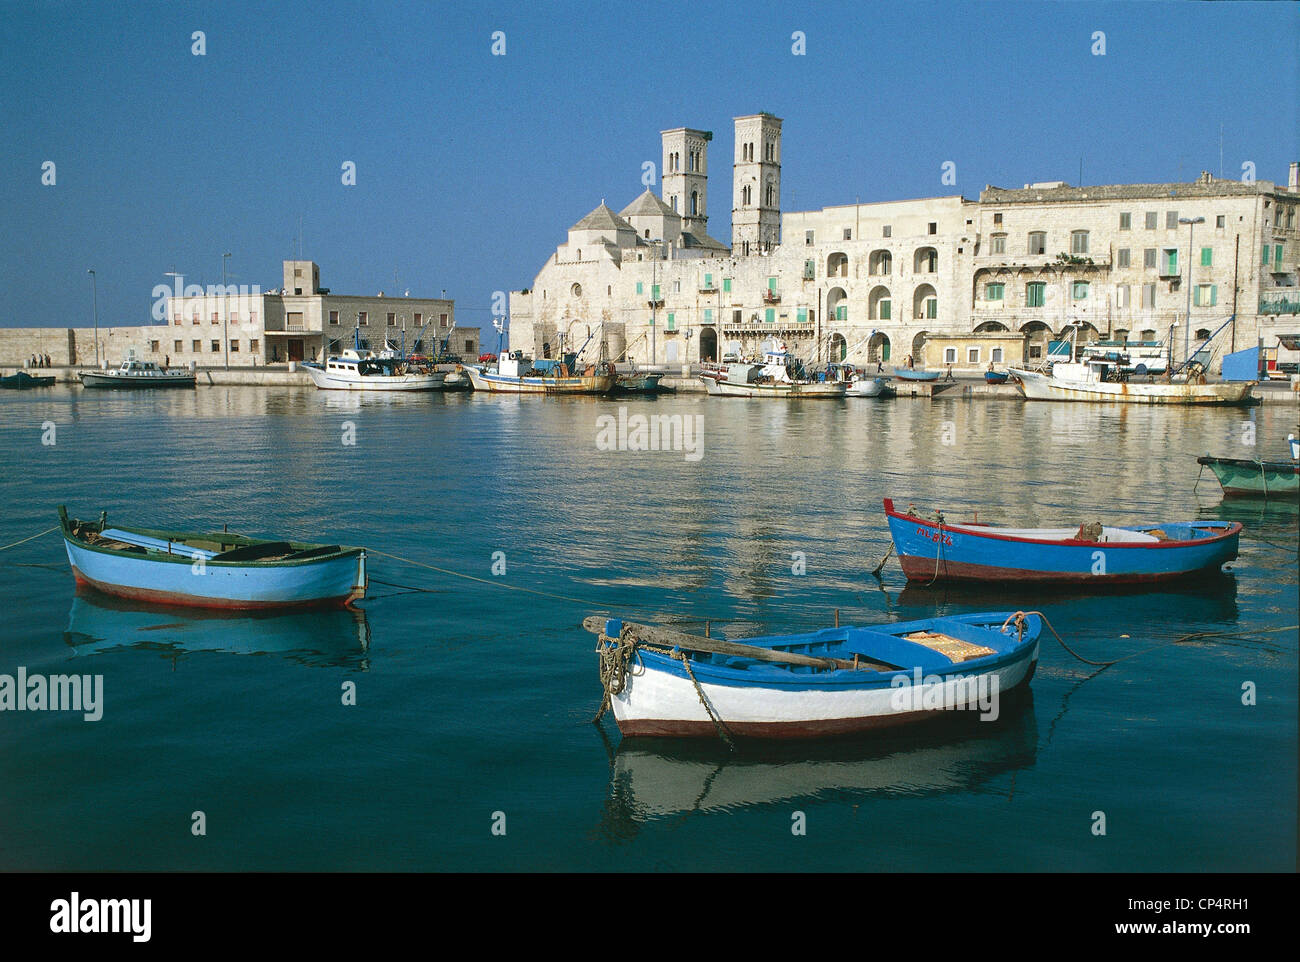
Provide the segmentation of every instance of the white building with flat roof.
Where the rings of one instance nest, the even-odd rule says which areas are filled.
[[[1204,173],[1193,182],[1071,187],[1060,180],[1010,189],[987,186],[976,200],[953,196],[839,206],[782,214],[780,205],[782,119],[762,113],[736,117],[731,245],[723,245],[706,234],[709,132],[684,127],[663,131],[663,198],[648,190],[617,214],[603,202],[575,224],[528,288],[510,295],[510,346],[544,358],[563,347],[639,363],[675,365],[754,351],[768,338],[781,337],[805,360],[843,359],[866,364],[924,357],[927,337],[981,333],[1019,336],[1022,357],[1006,357],[1007,364],[1042,358],[1049,340],[1172,340],[1175,357],[1236,314],[1226,345],[1241,348],[1262,339],[1266,347],[1299,328],[1300,166],[1292,163],[1287,185],[1220,179]]]

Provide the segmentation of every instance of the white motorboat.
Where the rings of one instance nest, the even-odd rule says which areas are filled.
[[[324,364],[305,363],[301,366],[320,390],[393,392],[413,392],[442,390],[445,372],[419,370],[398,357],[379,357],[370,352],[347,349],[340,356],[327,358]]]
[[[117,370],[83,371],[78,374],[85,388],[136,389],[193,388],[196,382],[196,375],[187,369],[165,370],[154,362],[136,359],[133,353],[128,355]]]

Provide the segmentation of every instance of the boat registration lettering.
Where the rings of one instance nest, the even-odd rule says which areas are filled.
[[[932,532],[927,528],[919,526],[916,529],[916,534],[935,543],[941,543],[946,546],[952,546],[953,542],[951,536],[942,532]]]

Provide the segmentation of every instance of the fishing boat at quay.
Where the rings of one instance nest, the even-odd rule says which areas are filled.
[[[318,389],[327,390],[381,392],[418,392],[442,390],[446,376],[444,372],[419,368],[400,357],[376,355],[368,351],[348,349],[338,356],[327,358],[323,364],[305,363],[301,365]]]
[[[164,370],[154,362],[136,359],[133,354],[128,356],[117,370],[83,371],[78,375],[85,388],[138,389],[195,388],[196,377],[193,372],[186,370]]]
[[[1085,362],[1062,362],[1054,364],[1050,373],[1036,372],[1018,368],[1008,369],[1026,400],[1082,401],[1190,405],[1240,405],[1252,403],[1253,382],[1227,382],[1205,383],[1195,377],[1178,380],[1142,382],[1133,380],[1121,372],[1114,362],[1098,359],[1092,359]]]
[[[108,526],[105,513],[92,523],[68,518],[64,505],[57,510],[69,561],[78,586],[88,586],[106,594],[158,604],[214,608],[247,609],[310,606],[346,606],[365,597],[368,581],[364,548],[253,538],[224,531],[203,533]]]
[[[1225,497],[1258,497],[1294,501],[1300,496],[1300,440],[1291,434],[1287,439],[1291,455],[1291,461],[1270,461],[1203,456],[1196,458],[1202,472],[1208,466],[1219,482]]]
[[[846,396],[847,382],[831,380],[815,380],[809,376],[802,363],[790,354],[783,343],[777,342],[765,351],[761,363],[731,363],[707,369],[700,375],[709,395],[729,397],[828,398],[841,398]]]
[[[495,393],[524,393],[589,395],[610,393],[618,376],[612,363],[590,365],[580,374],[575,374],[576,355],[570,354],[560,361],[546,360],[535,361],[525,356],[522,351],[513,351],[509,355],[500,357],[495,365],[482,367],[467,365],[463,368],[471,380],[475,391],[485,391]]]
[[[661,382],[666,374],[659,372],[640,372],[619,375],[613,387],[613,393],[624,395],[673,393],[673,389],[662,387]]]
[[[991,385],[1002,384],[1006,383],[1009,379],[1010,375],[1008,371],[997,371],[990,369],[984,373],[985,382]]]
[[[893,393],[888,378],[881,376],[872,376],[850,364],[832,364],[827,365],[827,380],[846,384],[845,397],[887,397]]]
[[[1152,583],[1220,572],[1222,565],[1237,558],[1241,524],[1237,522],[1201,521],[1111,527],[1094,521],[1067,528],[1008,528],[975,521],[952,524],[939,512],[922,514],[912,505],[906,512],[896,511],[892,499],[884,499],[884,509],[902,569],[908,580],[929,583],[952,581],[1088,583],[1094,585]]]
[[[53,386],[57,379],[53,376],[32,376],[23,371],[19,371],[12,375],[0,377],[0,389],[22,390],[40,387]]]
[[[739,643],[595,616],[584,619],[584,628],[597,635],[602,683],[620,732],[625,736],[713,736],[768,738],[806,738],[854,733],[933,720],[947,711],[977,711],[992,720],[999,712],[999,699],[1031,681],[1037,664],[1042,620],[1036,613],[1000,612],[943,617],[868,627],[832,627],[809,633],[749,638]]]

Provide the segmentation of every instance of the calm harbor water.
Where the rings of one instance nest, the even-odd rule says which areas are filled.
[[[220,618],[132,606],[76,593],[56,534],[0,553],[0,588],[8,601],[0,670],[103,675],[103,719],[58,712],[0,712],[0,870],[1291,870],[1296,866],[1297,638],[1290,632],[1165,646],[1098,673],[1046,639],[1031,695],[995,723],[953,722],[901,735],[727,752],[714,743],[628,742],[589,723],[601,697],[585,614],[612,612],[694,628],[705,618],[730,637],[814,629],[840,619],[863,624],[949,612],[1041,608],[1078,653],[1108,660],[1196,631],[1238,632],[1297,623],[1297,510],[1221,502],[1212,476],[1194,490],[1197,454],[1280,457],[1297,410],[1281,405],[1230,411],[956,401],[745,402],[694,396],[626,401],[628,413],[702,415],[700,454],[598,450],[599,416],[618,413],[618,401],[461,395],[352,399],[302,389],[202,388],[194,392],[124,395],[61,387],[0,397],[0,545],[53,525],[56,509],[146,526],[237,530],[359,545],[487,580],[468,581],[375,554],[365,611]],[[1108,594],[905,588],[895,561],[878,582],[867,574],[888,548],[883,496],[1003,523],[1042,525],[1205,518],[1242,520],[1241,557],[1222,580],[1186,589]],[[195,811],[206,816],[206,836],[190,832]],[[793,813],[805,815],[807,835],[791,834]],[[347,681],[356,682],[356,706],[341,704]],[[1242,705],[1244,683],[1253,682],[1257,704]],[[494,552],[504,553],[505,575],[492,575]]]

